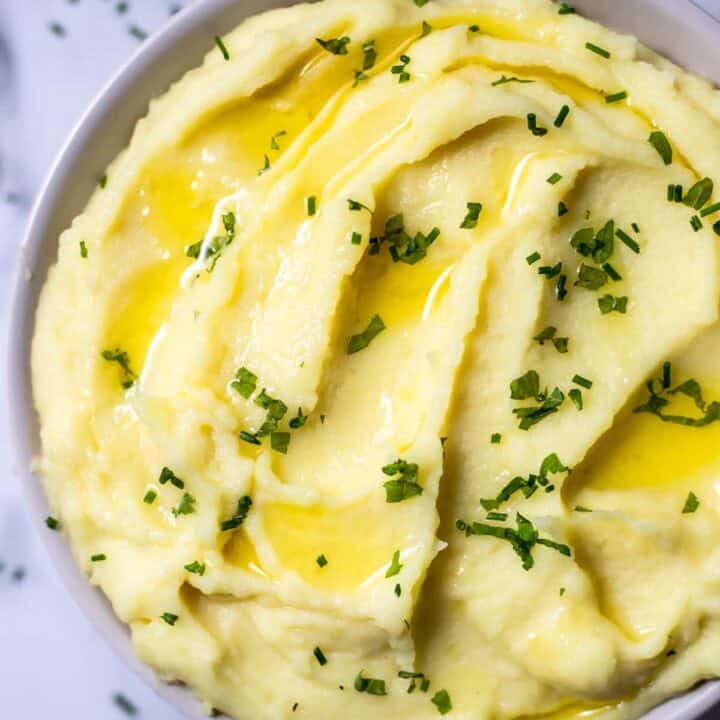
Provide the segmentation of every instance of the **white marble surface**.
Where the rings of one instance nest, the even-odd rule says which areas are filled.
[[[86,105],[140,42],[128,29],[134,25],[150,33],[167,21],[173,9],[189,0],[128,0],[126,13],[118,13],[119,0],[0,0],[0,231],[0,332],[6,337],[10,279],[29,207],[55,154]],[[123,693],[137,709],[137,716],[157,720],[180,720],[180,715],[152,693],[115,658],[66,595],[26,515],[21,496],[17,472],[12,468],[8,443],[8,423],[3,404],[0,414],[0,467],[5,470],[0,489],[0,717],[10,720],[38,720],[47,718],[101,720],[128,716],[113,701],[114,693]],[[720,19],[720,0],[697,1]],[[62,36],[49,29],[54,21],[62,26]],[[633,0],[597,0],[601,2],[627,2]],[[3,356],[0,377],[5,377]],[[707,716],[720,718],[720,711]]]

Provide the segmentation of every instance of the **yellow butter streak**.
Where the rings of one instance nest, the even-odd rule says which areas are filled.
[[[381,516],[366,504],[358,504],[342,508],[304,507],[285,504],[273,504],[263,507],[263,526],[278,560],[285,569],[296,572],[306,583],[322,590],[340,592],[356,588],[390,563],[394,551],[402,548],[403,538],[387,517]],[[320,555],[324,555],[329,563],[323,569],[315,562]]]

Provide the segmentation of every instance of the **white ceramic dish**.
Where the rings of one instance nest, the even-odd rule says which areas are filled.
[[[36,304],[49,267],[55,262],[58,236],[84,207],[102,170],[126,146],[136,121],[145,114],[149,100],[163,92],[172,82],[199,63],[212,44],[213,35],[225,33],[248,16],[275,7],[293,4],[294,0],[198,0],[144,46],[109,83],[82,118],[56,160],[35,203],[21,253],[15,289],[9,344],[9,399],[16,457],[22,470],[29,511],[44,536],[49,553],[72,596],[103,637],[128,664],[157,691],[190,718],[200,720],[208,716],[183,687],[163,685],[133,654],[127,629],[115,617],[105,597],[87,583],[61,536],[47,533],[42,522],[48,513],[41,482],[29,470],[31,458],[40,451],[38,424],[32,401],[30,370],[30,344],[33,333]],[[648,45],[686,67],[720,83],[720,25],[688,0],[573,0],[578,10],[616,29],[637,35]],[[694,720],[720,702],[720,682],[713,681],[652,711],[644,720]]]

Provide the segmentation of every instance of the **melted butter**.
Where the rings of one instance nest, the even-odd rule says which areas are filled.
[[[433,261],[428,257],[413,266],[402,263],[394,263],[388,258],[373,256],[368,258],[359,270],[357,284],[360,300],[359,321],[363,320],[367,312],[363,298],[371,298],[372,313],[378,313],[386,324],[395,326],[408,322],[416,322],[421,317],[427,317],[442,300],[447,292],[452,265]],[[429,249],[429,255],[434,249],[432,245]],[[384,249],[380,252],[384,255],[388,251]]]
[[[618,703],[609,703],[601,701],[599,702],[582,702],[574,703],[561,709],[540,715],[524,716],[517,720],[589,720],[603,715],[618,707]]]
[[[703,428],[694,428],[663,422],[653,415],[628,413],[595,446],[582,464],[570,476],[565,492],[573,496],[586,488],[595,490],[650,489],[687,491],[692,479],[705,472],[720,468],[720,423],[715,423]],[[684,398],[672,403],[670,411],[698,417],[699,412]],[[718,395],[708,392],[710,398]],[[639,406],[643,399],[633,404]]]
[[[387,566],[396,550],[401,548],[405,540],[390,522],[380,522],[366,505],[360,504],[339,508],[305,507],[283,504],[271,504],[263,508],[263,525],[279,561],[286,569],[296,572],[308,585],[327,591],[336,592],[353,590]],[[329,563],[321,569],[315,560],[324,554]]]
[[[268,577],[257,555],[254,545],[251,540],[247,535],[244,529],[241,530],[233,533],[231,538],[224,548],[223,553],[224,560],[231,565],[262,576]]]

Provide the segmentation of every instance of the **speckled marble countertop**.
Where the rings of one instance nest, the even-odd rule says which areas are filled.
[[[145,37],[160,28],[187,0],[0,0],[0,275],[0,333],[6,338],[11,276],[30,206],[49,166],[72,127],[95,94]],[[5,470],[0,486],[0,717],[10,720],[38,720],[47,718],[100,720],[127,717],[129,710],[115,699],[118,692],[136,710],[136,716],[156,720],[181,720],[181,716],[151,692],[118,661],[67,596],[26,516],[8,442],[8,423],[4,403],[0,408],[0,467]],[[720,19],[720,0],[696,0],[703,7]],[[6,378],[4,352],[0,361],[1,377]],[[720,719],[720,710],[706,717]],[[597,0],[604,2],[624,2],[632,0]]]

